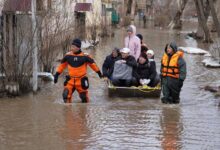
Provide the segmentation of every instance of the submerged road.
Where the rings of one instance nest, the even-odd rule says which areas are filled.
[[[82,150],[112,149],[119,150],[132,150],[136,149],[145,150],[177,150],[181,149],[186,150],[204,150],[208,149],[213,150],[220,150],[220,117],[219,100],[210,93],[201,89],[204,85],[213,84],[220,81],[220,69],[206,69],[201,62],[204,56],[185,54],[184,57],[187,63],[188,74],[181,93],[181,100],[179,105],[166,105],[161,103],[159,98],[154,99],[140,98],[109,98],[108,96],[106,83],[98,78],[95,72],[89,71],[90,85],[89,93],[91,102],[87,104],[81,104],[77,93],[74,94],[73,104],[63,104],[62,99],[62,95],[63,85],[61,76],[58,84],[48,83],[44,84],[40,92],[36,95],[29,94],[21,97],[0,99],[0,150],[47,150],[51,149],[56,150]],[[182,32],[139,28],[137,33],[142,33],[144,37],[144,42],[148,44],[150,48],[155,51],[155,59],[157,63],[157,70],[159,70],[160,62],[164,49],[166,43],[176,39],[178,46],[198,46],[201,48],[207,48],[207,46],[185,38],[185,32],[189,30],[186,26]],[[125,29],[115,29],[115,37],[102,40],[101,45],[95,50],[87,51],[92,54],[98,65],[101,67],[105,56],[109,54],[114,46],[123,48],[123,41],[126,31]]]

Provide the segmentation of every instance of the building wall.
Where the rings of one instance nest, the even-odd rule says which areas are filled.
[[[45,0],[41,4],[43,9],[38,12],[39,15],[38,18],[39,35],[41,35],[43,39],[45,37],[50,37],[55,38],[54,43],[58,45],[64,41],[61,40],[65,40],[65,36],[71,36],[71,38],[75,36],[73,32],[75,32],[74,25],[77,20],[75,18],[74,9],[76,2],[76,0]],[[12,34],[14,30],[12,23],[5,25],[5,36],[8,41],[7,43],[10,50],[13,50],[16,44],[22,49],[27,49],[32,38],[30,33],[31,33],[31,16],[27,14],[28,15],[16,15],[16,20],[17,26],[16,30],[16,35]],[[87,32],[89,32],[89,27],[95,25],[100,27],[102,19],[102,14],[101,16],[102,11],[101,7],[103,2],[100,0],[77,0],[78,2],[86,2],[92,4],[92,11],[85,12],[86,16],[86,21]],[[110,13],[107,13],[107,20],[107,24],[111,24],[111,17]],[[21,36],[20,32],[29,34],[25,35],[27,34]],[[46,45],[44,44],[40,43],[37,45]],[[21,52],[21,55],[25,54],[25,52]],[[28,28],[29,32],[25,32]],[[6,31],[10,29],[10,33]],[[46,41],[41,39],[43,43]],[[40,48],[46,48],[45,47]]]
[[[60,44],[65,41],[65,36],[75,36],[69,30],[73,31],[74,25],[73,26],[74,18],[74,10],[70,7],[72,0],[51,0],[51,9],[48,9],[48,1],[44,1],[43,5],[43,9],[37,12],[38,14],[37,18],[38,22],[38,39],[40,40],[38,44],[39,50],[43,50],[48,47],[47,43],[51,43],[51,45],[55,46]],[[5,19],[7,15],[7,20],[8,21],[4,20],[3,32],[4,30],[4,40],[5,40],[4,44],[3,57],[4,63],[6,65],[12,54],[16,54],[16,59],[14,59],[16,66],[17,64],[20,69],[20,65],[28,53],[29,53],[28,57],[25,62],[31,62],[31,45],[33,37],[32,36],[32,32],[31,15],[24,12],[19,12],[19,15],[15,12],[4,12]],[[42,40],[47,39],[47,42]],[[15,16],[13,20],[13,13],[14,15]],[[41,34],[41,38],[39,38],[40,36]],[[0,55],[1,57],[1,52]]]
[[[25,63],[24,64],[28,65],[30,63],[31,51],[31,42],[32,36],[31,31],[31,24],[27,23],[31,20],[29,15],[16,15],[12,13],[4,13],[3,16],[4,17],[3,22],[3,35],[4,40],[3,45],[3,60],[5,68],[12,71],[12,72],[16,70],[19,71],[21,70],[21,64]],[[9,61],[9,60],[13,60],[14,61]]]
[[[3,49],[2,45],[3,43],[2,39],[3,41],[3,23],[2,16],[3,2],[4,1],[0,0],[0,75],[2,71],[3,56],[3,52],[2,54]]]
[[[2,69],[3,59],[3,22],[1,14],[0,17],[0,75],[2,73]]]
[[[25,58],[28,54],[28,56],[25,63],[27,66],[31,61],[32,41],[33,37],[32,32],[32,24],[26,22],[31,22],[31,16],[29,15],[16,15],[16,23],[14,31],[17,32],[13,35],[17,37],[14,40],[15,48],[14,46],[14,51],[17,51],[18,58],[17,62],[20,64],[24,63],[22,62]],[[20,67],[19,69],[21,69]]]

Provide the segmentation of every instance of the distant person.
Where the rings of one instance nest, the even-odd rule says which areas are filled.
[[[105,58],[102,68],[103,76],[109,78],[110,80],[112,79],[112,75],[114,67],[115,61],[119,60],[120,52],[119,48],[115,48],[111,51],[113,52]]]
[[[148,49],[147,43],[146,45],[143,41],[143,37],[142,34],[137,34],[136,36],[140,39],[141,45],[141,53],[146,53],[149,48]]]
[[[120,50],[121,54],[121,59],[117,60],[114,65],[114,68],[112,78],[112,84],[116,86],[123,86],[128,87],[133,85],[136,84],[136,78],[134,77],[134,73],[137,67],[137,63],[134,57],[129,54],[130,53],[130,49],[128,48],[124,48]]]
[[[125,38],[125,47],[130,49],[130,55],[134,56],[136,60],[139,58],[141,51],[141,44],[140,40],[136,35],[136,27],[134,25],[130,25],[127,29],[127,34],[128,34]]]
[[[166,103],[175,104],[180,102],[180,92],[183,85],[184,79],[185,81],[187,71],[186,68],[186,63],[184,59],[183,58],[183,52],[181,52],[177,50],[177,46],[175,42],[171,42],[171,43],[166,45],[164,54],[161,61],[161,70],[162,90],[163,95],[162,99],[162,103]]]
[[[144,14],[143,19],[144,29],[146,26],[146,15]]]
[[[97,73],[100,78],[104,77],[103,76],[95,62],[91,57],[91,56],[81,51],[81,40],[79,39],[74,39],[71,46],[71,51],[66,54],[62,60],[60,65],[57,68],[56,73],[54,76],[54,81],[55,85],[58,81],[58,78],[60,74],[64,71],[64,69],[68,68],[68,74],[64,83],[63,99],[65,103],[71,103],[72,101],[72,94],[76,89],[82,101],[82,103],[86,103],[89,102],[88,92],[89,84],[88,78],[87,75],[87,67],[88,65]]]

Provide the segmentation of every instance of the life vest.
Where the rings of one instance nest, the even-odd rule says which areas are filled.
[[[179,73],[178,60],[181,57],[183,57],[183,52],[179,51],[178,51],[172,55],[170,59],[169,60],[169,56],[165,53],[163,56],[161,64],[162,62],[162,76],[165,76],[163,77],[169,76],[175,78],[179,78]]]
[[[62,63],[58,66],[57,71],[58,73],[62,73],[63,71],[66,67],[68,68],[68,72],[70,77],[79,78],[84,77],[87,73],[87,65],[88,65],[96,72],[100,71],[98,67],[92,58],[87,54],[80,51],[78,53],[74,53],[70,52],[66,54],[61,62]]]

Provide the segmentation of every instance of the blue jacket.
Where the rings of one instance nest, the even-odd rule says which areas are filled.
[[[113,57],[111,53],[110,55],[108,55],[105,59],[102,67],[102,71],[104,76],[110,78],[113,72],[115,61],[119,60],[121,58],[117,57]]]

